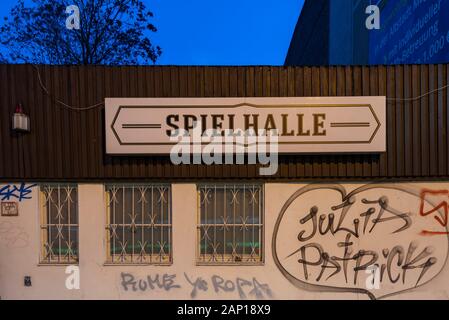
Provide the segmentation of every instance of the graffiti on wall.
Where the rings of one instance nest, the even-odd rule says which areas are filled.
[[[436,190],[422,189],[420,197],[421,199],[419,212],[420,216],[434,218],[438,230],[433,229],[426,229],[421,231],[421,235],[427,235],[431,236],[438,235],[448,235],[447,227],[448,223],[449,199],[449,190]],[[435,202],[431,202],[435,204],[429,207],[431,208],[425,208],[429,198],[440,198]]]
[[[124,291],[139,292],[145,292],[157,290],[170,291],[180,289],[187,289],[192,299],[201,298],[202,293],[214,292],[217,296],[223,293],[235,293],[241,299],[255,298],[256,299],[269,299],[273,297],[272,292],[268,285],[260,282],[254,277],[250,280],[238,277],[234,279],[226,279],[218,275],[213,275],[209,278],[192,276],[185,273],[180,278],[175,274],[159,274],[149,275],[145,277],[138,278],[134,274],[121,272],[121,285]]]
[[[274,261],[281,272],[290,282],[299,288],[311,291],[328,292],[349,292],[366,295],[372,299],[380,299],[421,286],[436,277],[445,265],[448,254],[448,208],[449,192],[445,190],[423,190],[411,185],[385,184],[374,184],[366,185],[350,190],[339,184],[312,184],[299,189],[289,198],[282,208],[276,222],[273,234],[272,247]],[[375,269],[379,282],[379,286],[368,286],[366,274]]]
[[[0,201],[7,201],[11,200],[16,199],[20,202],[24,200],[27,200],[32,199],[32,188],[36,186],[38,184],[32,184],[28,185],[24,183],[19,184],[21,185],[8,184],[3,186],[0,186]]]

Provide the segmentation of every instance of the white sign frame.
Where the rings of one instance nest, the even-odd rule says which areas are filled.
[[[386,152],[386,96],[364,96],[362,97],[312,97],[240,98],[105,98],[106,153],[114,155],[164,155],[169,154],[174,143],[166,133],[175,127],[168,126],[168,115],[178,115],[179,119],[172,117],[170,121],[182,128],[194,118],[183,119],[188,115],[197,117],[199,123],[202,115],[206,118],[206,128],[213,128],[213,122],[220,124],[222,129],[226,129],[233,124],[235,129],[244,127],[243,123],[248,119],[248,123],[258,122],[258,129],[264,129],[268,115],[272,115],[280,132],[288,134],[293,132],[293,136],[279,136],[279,154],[362,153],[379,153]]]

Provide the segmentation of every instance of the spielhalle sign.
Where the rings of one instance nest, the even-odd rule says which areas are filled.
[[[227,129],[236,131],[259,130],[276,130],[279,144],[279,153],[373,153],[386,151],[386,97],[322,97],[294,98],[106,98],[105,104],[106,138],[106,150],[108,154],[168,154],[176,143],[169,138],[178,128],[191,132],[195,124],[204,132],[208,129],[214,129],[216,133],[224,135]]]

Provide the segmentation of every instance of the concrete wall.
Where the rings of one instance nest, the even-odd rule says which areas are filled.
[[[263,266],[195,266],[197,187],[193,184],[172,184],[173,240],[173,264],[169,266],[105,266],[106,244],[104,187],[100,184],[79,184],[79,214],[80,290],[66,290],[66,266],[39,266],[39,204],[38,187],[33,187],[28,199],[19,201],[19,217],[0,217],[0,299],[265,299],[366,299],[370,298],[425,299],[447,299],[449,295],[449,268],[446,262],[448,250],[448,238],[446,231],[449,183],[418,183],[414,184],[381,184],[365,186],[361,184],[329,185],[323,184],[265,184],[265,262]],[[132,274],[137,281],[158,276],[162,287],[142,289],[122,286],[122,273]],[[365,266],[376,255],[379,268],[367,273],[365,269],[357,272],[353,268]],[[366,280],[374,275],[375,283],[379,278],[376,272],[382,275],[377,287],[367,288]],[[32,287],[24,286],[24,276],[31,276]],[[333,231],[324,232],[330,220],[334,219]],[[343,261],[331,257],[349,258],[345,269]],[[312,230],[316,212],[316,224],[322,229]],[[301,258],[309,262],[306,273]],[[350,243],[346,255],[342,243]],[[342,224],[337,223],[343,215]]]

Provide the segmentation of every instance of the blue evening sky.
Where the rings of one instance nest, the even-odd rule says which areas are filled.
[[[164,52],[156,64],[173,65],[283,65],[284,61],[296,23],[303,5],[304,0],[144,0],[148,7],[155,15],[153,22],[159,31],[151,36],[154,43],[160,45]],[[8,15],[11,7],[15,4],[17,0],[0,0],[0,17]]]

